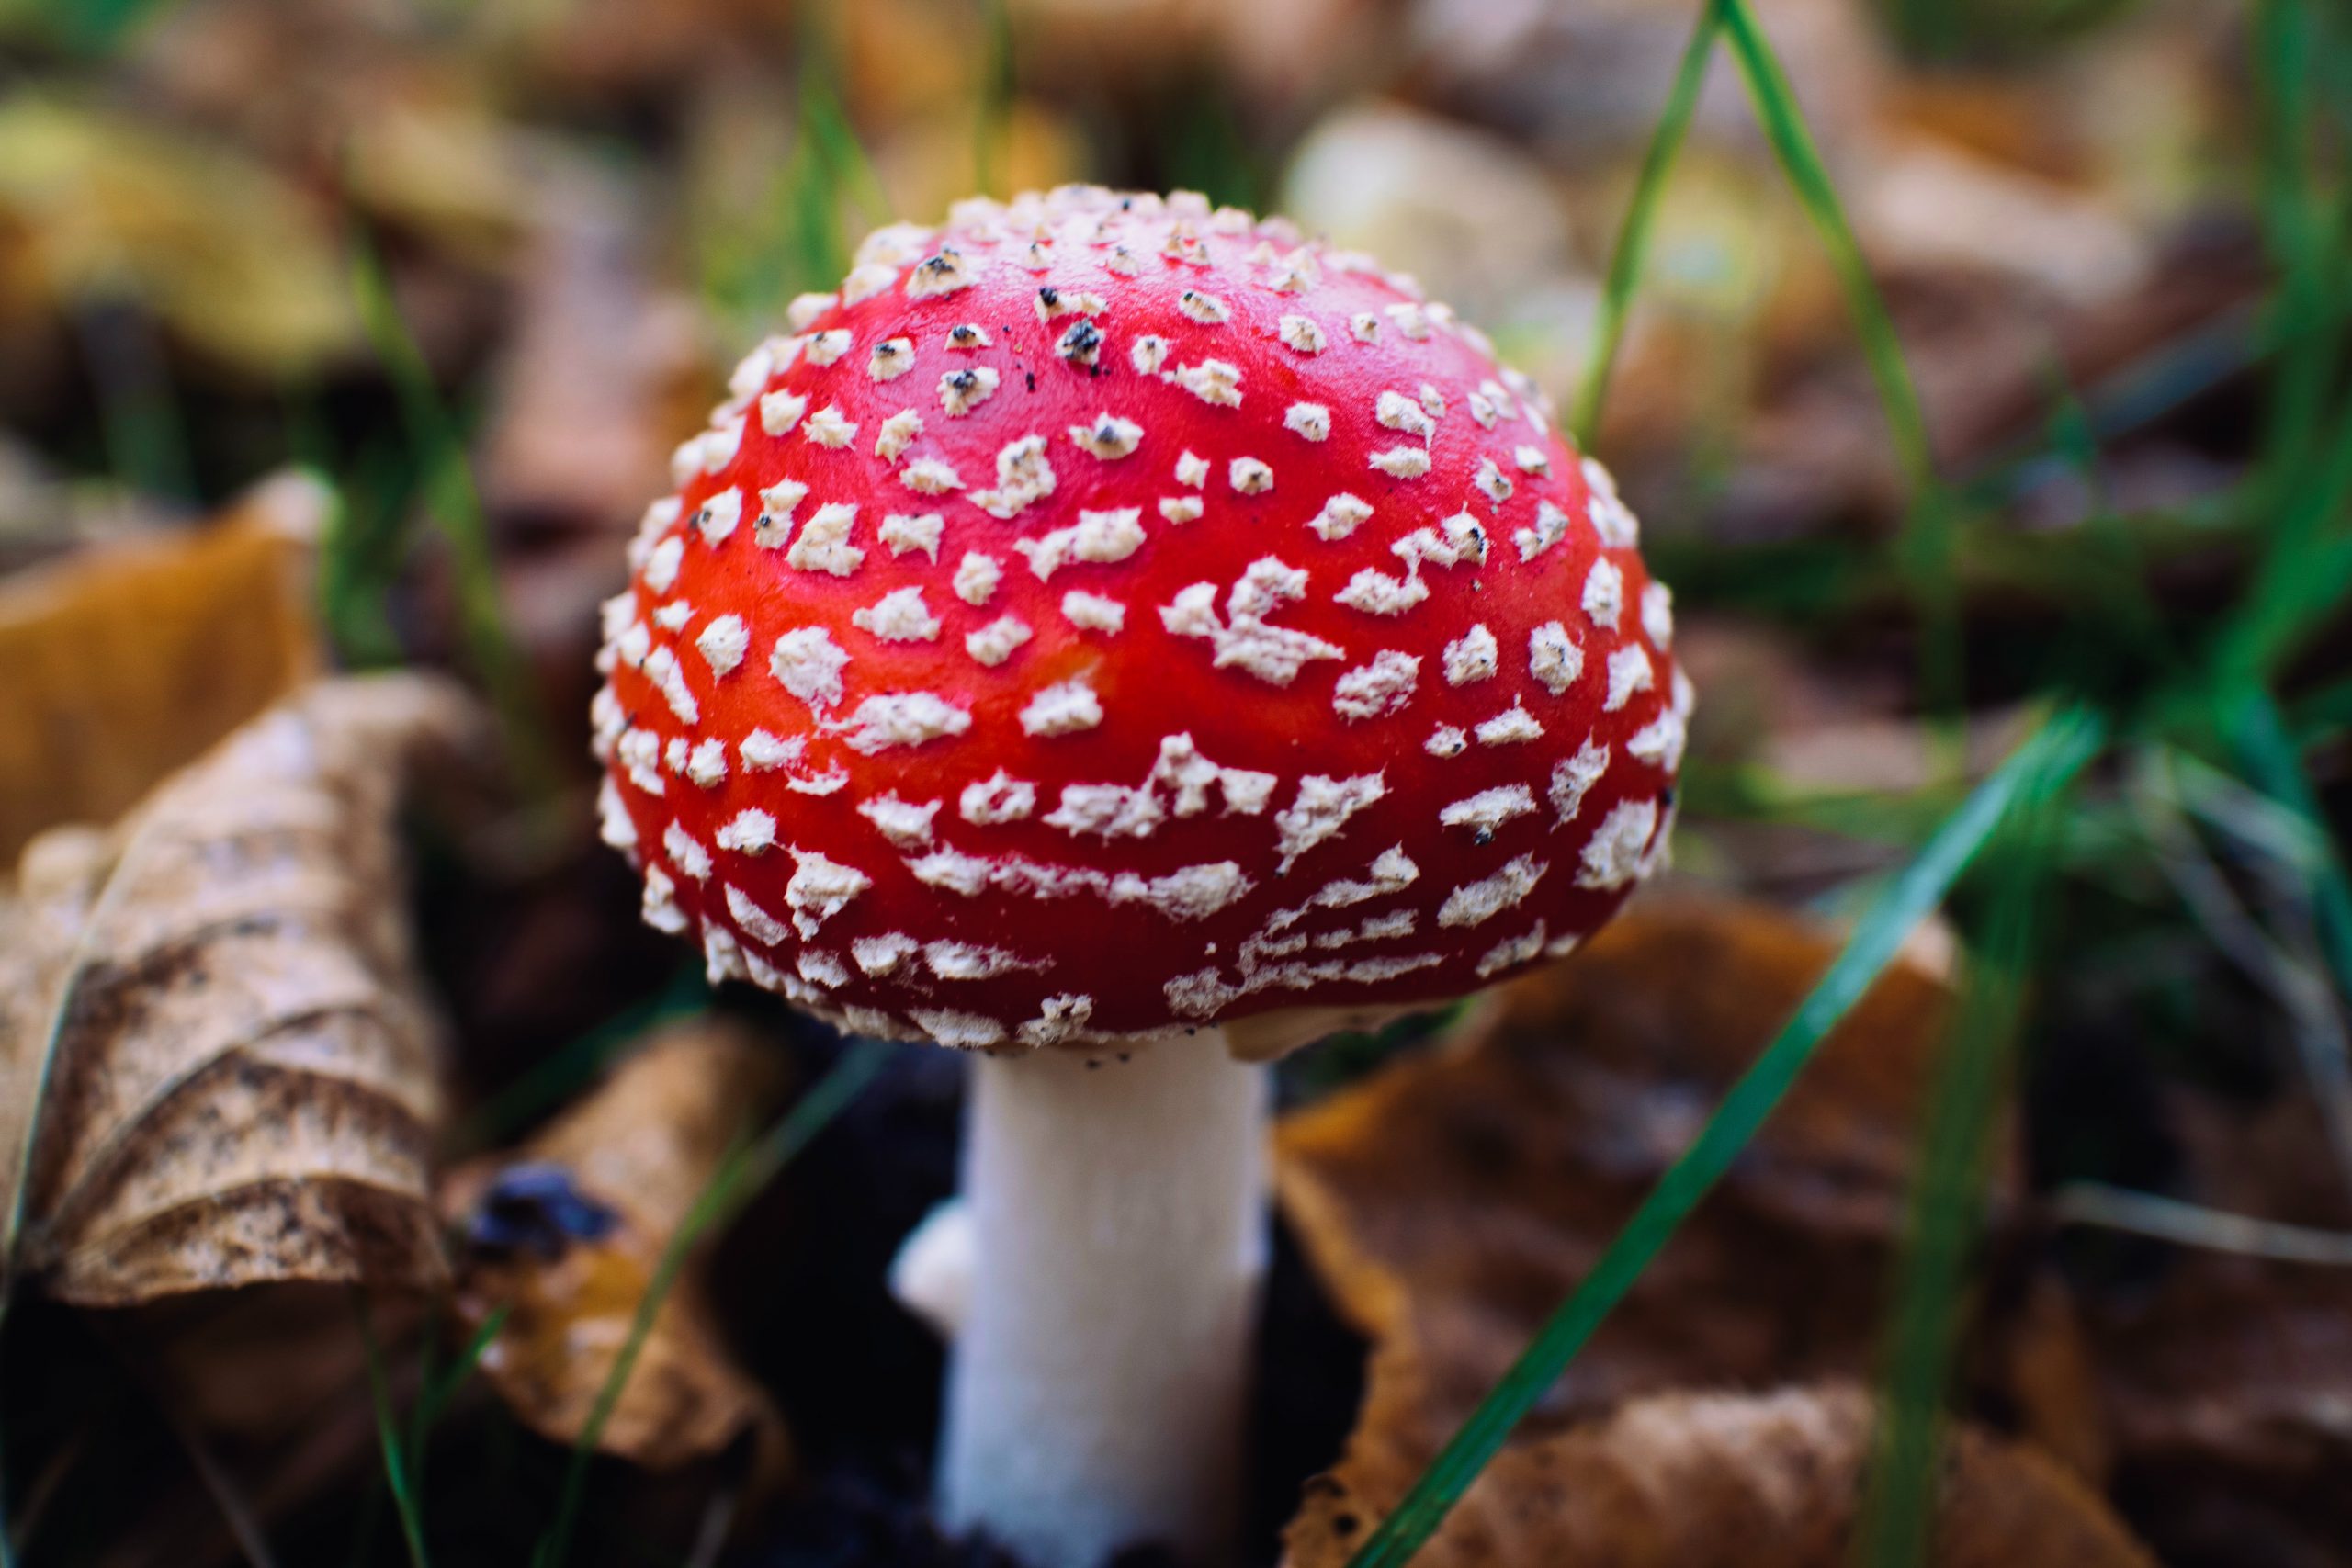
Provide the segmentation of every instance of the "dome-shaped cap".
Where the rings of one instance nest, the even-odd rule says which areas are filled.
[[[1608,918],[1664,845],[1690,694],[1672,660],[1669,600],[1638,558],[1635,523],[1600,467],[1567,446],[1540,393],[1408,278],[1201,198],[1071,190],[959,206],[944,230],[898,225],[869,237],[841,292],[796,301],[791,328],[744,361],[710,430],[679,449],[676,494],[654,504],[631,551],[632,585],[607,606],[606,686],[595,707],[606,837],[641,864],[650,921],[700,939],[715,976],[743,976],[862,1032],[978,1047],[1103,1046],[1286,1008],[1375,1008],[1460,995],[1566,948]]]

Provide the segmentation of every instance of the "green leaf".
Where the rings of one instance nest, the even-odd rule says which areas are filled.
[[[1789,1089],[1826,1035],[1862,997],[1919,920],[1935,908],[1961,873],[2015,808],[2041,804],[2057,795],[2099,750],[2107,730],[2102,716],[2071,707],[2051,717],[1967,798],[1871,905],[1843,951],[1752,1067],[1733,1086],[1705,1126],[1531,1344],[1354,1556],[1351,1568],[1403,1568],[1702,1198],[1712,1190]]]

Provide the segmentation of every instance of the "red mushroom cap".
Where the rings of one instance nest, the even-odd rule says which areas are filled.
[[[631,551],[632,586],[611,603],[596,721],[607,838],[643,866],[647,919],[701,938],[715,976],[743,976],[862,1032],[980,1047],[1099,1046],[1297,1006],[1373,1009],[1460,995],[1571,946],[1611,915],[1665,845],[1690,690],[1672,660],[1669,600],[1636,555],[1636,525],[1600,467],[1567,446],[1540,393],[1409,279],[1202,198],[1075,189],[959,205],[944,230],[895,225],[868,238],[841,293],[795,301],[792,329],[746,359],[709,431],[679,448],[677,494],[654,504]]]

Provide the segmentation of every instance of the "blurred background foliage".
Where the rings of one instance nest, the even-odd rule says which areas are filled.
[[[1677,876],[1853,917],[2055,697],[2096,703],[2116,739],[2069,803],[2002,844],[1917,945],[1993,944],[2004,1003],[1971,1012],[1990,1053],[2016,1031],[2032,1186],[2098,1182],[2218,1201],[2221,1150],[2293,1162],[2257,1184],[2272,1218],[2345,1228],[2352,1082],[2342,1066],[2352,916],[2341,848],[2352,792],[2352,19],[2317,0],[1775,0],[1768,8],[1625,0],[0,0],[0,569],[182,526],[289,465],[332,488],[317,553],[318,604],[345,662],[454,664],[493,695],[547,811],[514,854],[546,886],[582,853],[594,605],[620,584],[622,542],[732,362],[800,290],[831,287],[866,227],[940,215],[955,197],[1078,181],[1176,187],[1273,210],[1418,275],[1577,414],[1645,523],[1645,552],[1677,592],[1679,655],[1700,687]],[[485,1088],[661,987],[650,949],[548,1011],[514,1010]],[[2235,1514],[2197,1513],[2148,1479],[2134,1522],[2219,1562]],[[2127,1303],[2161,1271],[2146,1249],[2073,1235],[2067,1266]],[[1919,1213],[1962,1229],[1977,1130],[1943,1126],[1951,1190]],[[555,922],[524,965],[562,975],[610,941]],[[1360,1041],[1296,1066],[1299,1093],[1378,1057]],[[1622,327],[1604,403],[1584,397],[1599,338]],[[2278,1562],[2343,1562],[2280,1525]],[[1762,83],[1745,19],[1763,25],[1783,75]],[[1646,241],[1612,276],[1629,208]],[[1912,1318],[1904,1331],[1940,1359],[1944,1328]],[[1668,110],[1688,62],[1687,130]]]

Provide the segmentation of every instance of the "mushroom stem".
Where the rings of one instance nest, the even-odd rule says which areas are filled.
[[[1036,1568],[1097,1568],[1123,1548],[1151,1542],[1170,1548],[1187,1564],[1228,1557],[1241,1474],[1251,1345],[1266,1258],[1265,1153],[1269,1111],[1267,1068],[1235,1062],[1215,1032],[1193,1038],[1099,1064],[1057,1050],[978,1060],[969,1102],[963,1181],[976,1242],[968,1308],[953,1345],[940,1474],[941,1510],[952,1529],[983,1531]]]

